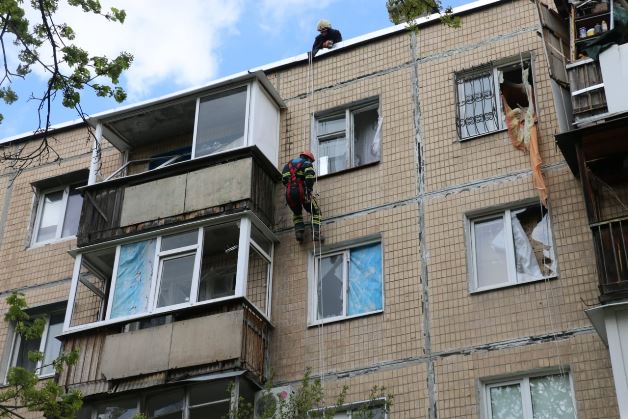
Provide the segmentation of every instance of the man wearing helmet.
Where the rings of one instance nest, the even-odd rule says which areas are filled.
[[[299,243],[303,242],[304,236],[304,225],[302,213],[303,208],[311,214],[313,227],[313,236],[314,240],[318,241],[322,240],[320,233],[321,215],[320,209],[316,201],[312,196],[313,187],[316,180],[316,175],[312,164],[315,160],[313,153],[307,150],[300,153],[299,157],[293,159],[284,166],[282,173],[282,182],[286,189],[286,201],[293,213],[293,219],[296,239]]]
[[[317,25],[317,30],[319,31],[319,35],[315,38],[312,49],[312,56],[314,57],[319,50],[323,48],[332,48],[334,44],[342,41],[342,36],[339,30],[333,29],[330,22],[322,18]]]

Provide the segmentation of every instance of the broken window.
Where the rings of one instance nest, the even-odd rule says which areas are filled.
[[[222,298],[245,296],[263,313],[268,313],[268,292],[271,279],[273,243],[270,231],[262,231],[264,225],[256,226],[247,217],[240,220],[202,227],[179,233],[163,235],[140,241],[83,253],[77,259],[72,292],[68,329],[109,320],[125,320],[145,315],[172,310]],[[246,257],[248,261],[247,270],[238,275],[238,257]],[[241,240],[247,243],[243,253],[240,248]],[[238,281],[243,281],[239,289]]]
[[[245,130],[247,94],[247,87],[241,88],[199,99],[194,144],[194,156],[198,157],[217,153],[244,146],[245,142]]]
[[[547,418],[576,419],[575,407],[569,374],[556,374],[541,376],[529,377],[485,385],[484,402],[485,417],[492,419],[518,418],[522,419]]]
[[[552,277],[556,275],[556,265],[548,212],[539,204],[529,206],[480,217],[470,220],[471,256],[471,268],[472,272],[471,291],[479,291]]]
[[[382,252],[381,243],[377,242],[341,250],[326,254],[319,258],[315,272],[315,289],[313,293],[314,303],[314,312],[312,317],[315,322],[333,320],[369,314],[383,310],[383,291]]]
[[[334,110],[322,113],[316,116],[315,131],[316,143],[314,148],[316,151],[318,175],[323,175],[340,171],[380,161],[381,127],[382,120],[379,116],[379,104],[377,99],[361,102],[338,110]]]
[[[506,129],[505,114],[501,96],[503,94],[512,109],[529,106],[525,90],[523,87],[521,65],[529,67],[529,60],[520,60],[516,63],[505,65],[487,65],[455,74],[457,102],[457,128],[460,141]],[[530,86],[533,78],[528,73]]]

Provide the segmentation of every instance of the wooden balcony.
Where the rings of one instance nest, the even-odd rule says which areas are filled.
[[[198,219],[251,210],[267,225],[273,224],[273,207],[274,187],[280,178],[280,173],[256,147],[252,146],[215,156],[208,156],[174,164],[142,173],[98,183],[83,188],[84,199],[77,239],[79,247]]]
[[[594,240],[598,272],[599,279],[600,301],[605,302],[626,298],[628,298],[628,217],[617,219],[591,225],[592,232]]]
[[[567,73],[569,81],[573,111],[576,121],[597,115],[603,114],[607,112],[607,106],[603,79],[599,61],[586,58],[567,65]]]
[[[187,310],[172,316],[171,322],[155,326],[122,333],[123,325],[96,328],[62,336],[64,351],[79,350],[79,358],[77,363],[65,369],[58,378],[59,384],[71,389],[78,389],[86,396],[107,392],[118,392],[149,387],[189,377],[226,371],[243,370],[261,384],[267,377],[267,360],[271,325],[254,307],[243,298]],[[145,324],[152,319],[144,319]]]

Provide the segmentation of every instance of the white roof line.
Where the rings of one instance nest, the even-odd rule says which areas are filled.
[[[0,139],[0,145],[10,143],[22,139],[41,133],[41,131],[29,131],[23,133],[17,134],[6,138]],[[51,133],[61,129],[70,127],[74,125],[79,125],[83,123],[83,119],[77,119],[73,120],[55,124],[50,126],[49,131]]]
[[[151,105],[189,95],[199,91],[205,90],[217,85],[249,76],[255,77],[255,72],[271,70],[308,59],[308,53],[303,53],[298,55],[256,67],[213,80],[203,85],[189,88],[155,98],[103,111],[90,116],[87,121],[96,120],[106,116],[110,116],[129,110]],[[332,50],[320,50],[318,57],[354,45],[406,30],[409,25],[404,23],[361,35],[339,43]],[[485,6],[497,3],[503,0],[479,0],[453,8],[452,13],[457,14],[473,10]],[[415,23],[420,26],[432,23],[438,19],[438,13],[416,19]],[[0,145],[31,136],[35,132],[27,132],[0,140]],[[81,123],[81,119],[52,125],[51,130],[55,130]]]

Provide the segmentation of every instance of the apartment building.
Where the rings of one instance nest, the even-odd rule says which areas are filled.
[[[139,410],[154,418],[208,418],[226,415],[240,396],[254,405],[260,388],[271,379],[276,393],[291,392],[308,368],[321,377],[330,403],[345,384],[349,386],[345,409],[335,417],[350,418],[376,384],[394,395],[394,405],[387,415],[374,403],[374,417],[405,418],[509,417],[620,418],[622,355],[626,317],[623,312],[625,251],[621,222],[608,204],[595,202],[589,175],[595,168],[615,174],[606,163],[600,164],[599,130],[572,119],[572,99],[582,89],[557,80],[557,70],[570,71],[568,60],[552,55],[556,45],[564,45],[566,5],[548,7],[525,0],[482,1],[457,8],[463,26],[451,30],[432,18],[422,18],[418,34],[399,26],[352,39],[320,53],[310,67],[305,54],[171,95],[91,116],[88,126],[67,124],[54,132],[61,161],[31,167],[15,179],[9,168],[1,174],[0,252],[7,263],[0,273],[1,293],[24,292],[35,314],[46,316],[49,325],[40,342],[24,344],[8,325],[2,326],[2,373],[11,365],[27,365],[23,353],[37,344],[51,359],[59,348],[80,350],[79,362],[56,376],[47,370],[39,373],[85,395],[81,418],[130,417]],[[323,212],[324,243],[296,243],[280,180],[282,164],[308,148],[317,156],[317,198]],[[621,166],[615,141],[622,117],[599,109],[596,121],[607,129],[604,153]],[[542,177],[533,166],[537,154],[517,149],[515,115],[522,116],[522,138],[537,142]],[[38,138],[26,136],[2,140],[4,147],[35,147]],[[614,272],[602,271],[611,256],[618,261]],[[611,200],[623,195],[599,188]]]

